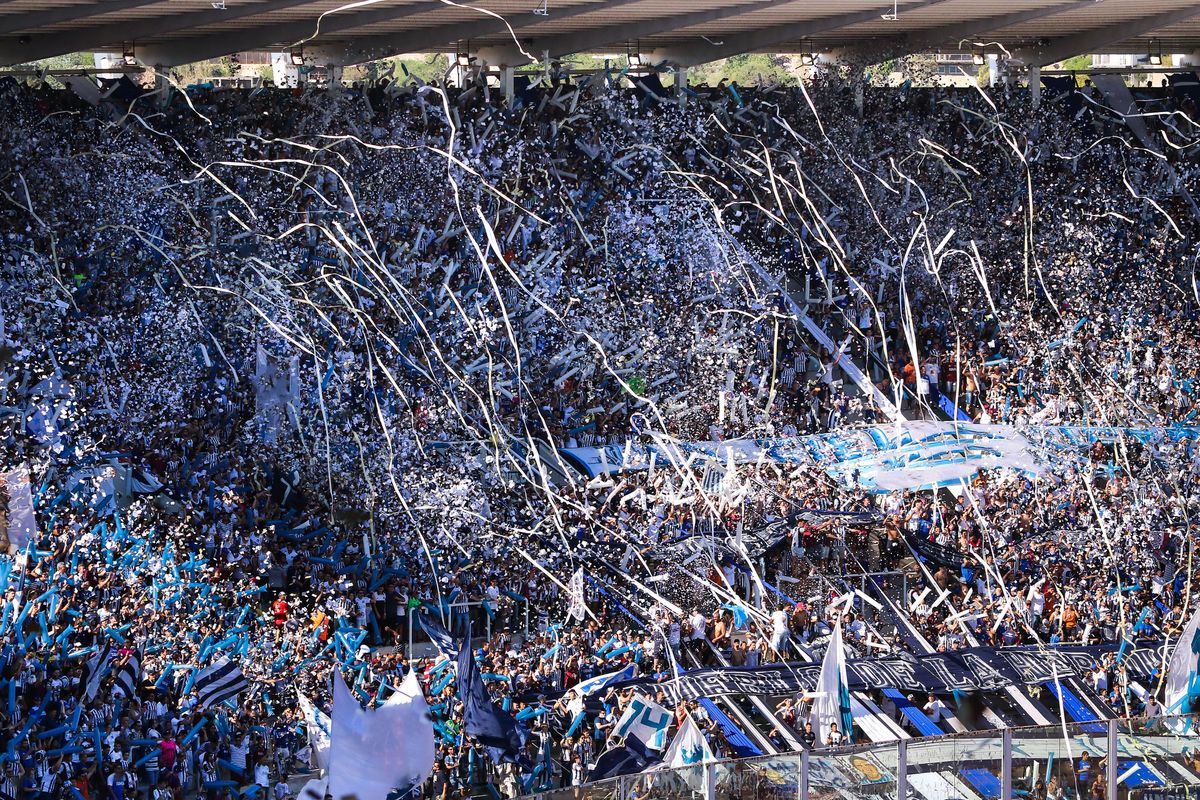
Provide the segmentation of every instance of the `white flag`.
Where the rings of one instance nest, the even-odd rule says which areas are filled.
[[[675,769],[709,763],[717,760],[702,732],[688,714],[664,756],[663,762],[671,769]]]
[[[432,758],[424,760],[433,748],[433,727],[427,712],[419,708],[415,700],[399,700],[369,711],[363,709],[347,687],[339,672],[335,672],[329,774],[329,791],[335,799],[354,795],[359,800],[385,800],[394,789],[422,784],[432,770]]]
[[[1165,715],[1183,715],[1195,713],[1200,710],[1200,625],[1200,608],[1193,615],[1175,645],[1169,663],[1165,689]]]
[[[672,712],[645,695],[635,694],[614,729],[614,734],[620,738],[633,737],[649,748],[660,751],[666,744],[666,733],[673,719]]]
[[[840,618],[835,627],[824,657],[820,674],[814,695],[814,702],[810,719],[819,744],[825,744],[834,723],[843,738],[851,735],[852,715],[848,686],[845,654],[842,639]]]
[[[567,618],[574,618],[584,622],[587,616],[583,568],[579,567],[572,576],[570,583],[570,605]]]
[[[311,752],[310,765],[324,772],[328,770],[329,760],[331,721],[328,715],[315,706],[304,694],[297,692],[299,705],[303,715]]]
[[[405,783],[411,785],[422,785],[431,774],[435,760],[435,735],[429,708],[415,670],[410,670],[397,690],[382,706],[399,717],[396,723],[403,732],[408,745],[402,756],[405,762],[400,768],[406,776]]]

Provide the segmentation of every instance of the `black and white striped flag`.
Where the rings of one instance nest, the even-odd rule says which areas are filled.
[[[112,650],[111,645],[106,645],[101,649],[86,664],[87,669],[84,683],[85,687],[85,695],[89,702],[93,700],[98,692],[102,678],[107,674]]]
[[[197,710],[203,711],[216,704],[233,697],[249,688],[249,684],[238,665],[227,658],[223,657],[199,673],[194,683],[194,687],[199,699]]]
[[[114,681],[114,689],[121,692],[124,697],[131,699],[137,697],[137,691],[142,679],[142,673],[141,662],[142,654],[140,649],[131,654],[127,662],[116,670]]]

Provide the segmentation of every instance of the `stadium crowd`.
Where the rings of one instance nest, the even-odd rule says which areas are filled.
[[[861,117],[847,111],[851,90],[835,78],[796,88],[703,87],[685,97],[548,80],[508,106],[494,90],[394,84],[319,91],[193,89],[86,105],[68,90],[0,84],[6,166],[0,179],[0,466],[28,469],[37,529],[0,564],[0,735],[3,797],[289,797],[314,759],[301,693],[329,711],[329,672],[339,668],[363,701],[381,702],[410,670],[420,671],[439,737],[434,775],[411,796],[467,797],[491,784],[506,796],[589,780],[630,692],[598,690],[576,723],[567,689],[626,667],[662,679],[700,664],[817,660],[839,613],[853,654],[1164,637],[1185,622],[1199,459],[1190,442],[1086,441],[1036,479],[1007,470],[981,473],[966,491],[871,493],[810,468],[746,463],[709,482],[703,465],[666,465],[589,480],[545,454],[550,447],[631,447],[641,424],[686,441],[813,434],[891,419],[796,315],[792,302],[909,417],[938,415],[942,396],[971,420],[1012,425],[1185,425],[1197,415],[1197,299],[1192,278],[1195,218],[1182,196],[1198,174],[1183,144],[1159,156],[1136,144],[1093,88],[1046,99],[1036,110],[1023,90],[869,89]],[[530,729],[524,752],[498,765],[463,733],[451,652],[427,641],[421,615],[461,636],[472,629],[488,691]],[[837,605],[848,572],[908,574],[895,616],[863,603]],[[1118,715],[1156,714],[1152,691],[1139,694],[1111,655],[1097,662],[1092,685]],[[732,542],[763,528],[784,532],[758,563],[733,545],[688,561],[676,547],[694,536]],[[246,681],[234,697],[213,699],[197,676],[221,657],[238,663]],[[701,722],[719,754],[734,752],[702,706],[671,701],[668,682],[658,701]],[[1165,94],[1157,124],[1186,139],[1191,99]],[[810,747],[804,728],[804,698],[774,699],[780,720]],[[587,580],[585,617],[571,618],[570,577],[582,567]],[[9,524],[20,479],[6,473]]]

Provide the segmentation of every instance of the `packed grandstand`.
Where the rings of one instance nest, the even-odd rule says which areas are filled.
[[[1120,90],[1081,81],[1031,94],[1028,87],[873,86],[860,97],[835,73],[790,86],[692,86],[684,93],[603,73],[543,76],[515,93],[403,78],[315,90],[117,87],[96,104],[47,83],[0,80],[0,270],[0,448],[9,557],[0,561],[0,795],[7,798],[227,798],[337,794],[339,759],[366,758],[398,797],[618,797],[712,796],[713,785],[603,782],[752,757],[860,753],[859,782],[817,786],[819,777],[742,784],[727,797],[894,794],[886,761],[863,747],[1042,726],[1050,752],[1017,775],[1017,789],[1041,800],[1200,783],[1187,727],[1169,727],[1178,748],[1122,758],[1112,787],[1103,751],[1074,744],[1115,720],[1128,732],[1192,710],[1169,647],[1193,627],[1200,386],[1195,82],[1137,91],[1142,134],[1115,109]],[[907,786],[924,799],[999,797],[999,769],[965,762]]]

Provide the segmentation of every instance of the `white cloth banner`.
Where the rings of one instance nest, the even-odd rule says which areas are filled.
[[[324,772],[329,769],[331,721],[329,717],[312,703],[304,693],[297,692],[299,705],[303,715],[311,752],[310,765]]]
[[[413,785],[422,785],[432,772],[435,759],[435,734],[429,709],[416,672],[410,669],[400,686],[385,702],[383,707],[399,717],[398,724],[408,743],[405,753],[407,782]]]
[[[433,769],[433,727],[423,698],[412,697],[412,685],[402,689],[384,705],[374,710],[364,710],[347,687],[339,672],[335,672],[329,772],[329,792],[335,799],[353,795],[359,800],[385,800],[394,789],[422,784]]]
[[[689,715],[685,719],[664,757],[663,763],[670,768],[675,769],[709,763],[716,760],[712,751],[702,732]]]

